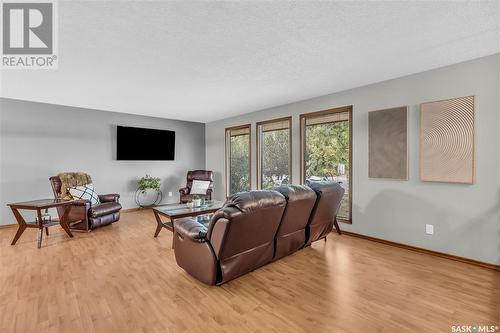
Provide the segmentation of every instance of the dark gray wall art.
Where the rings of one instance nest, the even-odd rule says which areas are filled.
[[[368,112],[369,139],[369,178],[375,178],[401,180],[408,180],[408,159],[407,136],[408,132],[407,117],[408,112],[406,106]]]

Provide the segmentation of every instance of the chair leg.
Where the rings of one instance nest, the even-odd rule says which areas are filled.
[[[334,225],[336,230],[339,235],[341,235],[341,231],[339,226],[338,223],[336,216],[334,220]]]

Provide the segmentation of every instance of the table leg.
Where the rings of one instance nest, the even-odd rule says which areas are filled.
[[[23,233],[27,227],[26,228],[26,223],[24,219],[16,208],[11,208],[15,217],[17,221],[19,226],[15,236],[14,237],[12,241],[11,245],[15,245],[17,241]]]
[[[173,228],[174,224],[174,220],[173,217],[170,221],[172,222],[172,236],[175,237],[175,232]],[[172,237],[171,248],[174,249],[174,244],[173,239]]]
[[[162,229],[163,228],[163,224],[159,215],[155,211],[154,213],[157,223],[157,225],[156,230],[154,236],[156,238]]]
[[[41,248],[42,241],[43,235],[43,228],[39,228],[41,229],[38,229],[37,234],[37,243],[38,243],[37,247],[40,248]]]
[[[48,227],[45,227],[46,236],[49,236],[49,231]],[[49,213],[48,212],[48,209],[45,209],[45,214]]]
[[[38,244],[38,248],[41,248],[42,241],[43,235],[43,228],[44,230],[42,214],[40,209],[37,209],[37,216],[38,222],[37,220],[38,230],[38,238],[37,236]]]
[[[68,236],[72,238],[74,237],[69,228],[68,224],[69,214],[71,210],[72,206],[71,205],[67,205],[66,207],[65,205],[65,210],[62,217],[61,216],[60,223],[61,227],[63,228],[68,235]]]

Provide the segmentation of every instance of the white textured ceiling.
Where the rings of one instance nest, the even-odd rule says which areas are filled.
[[[177,119],[207,122],[368,84],[500,52],[500,1],[461,2],[411,1],[392,2],[242,1],[233,2],[155,1],[59,1],[59,69],[50,71],[40,70],[5,70],[1,72],[1,96],[11,98]]]

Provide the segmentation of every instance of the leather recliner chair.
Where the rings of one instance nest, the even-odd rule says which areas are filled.
[[[86,200],[80,200],[76,201],[70,212],[68,219],[70,228],[78,230],[83,230],[87,231],[119,221],[120,217],[120,211],[122,207],[119,202],[120,194],[107,194],[103,195],[99,195],[100,205],[90,206],[90,201]],[[49,177],[55,199],[59,199],[60,197],[62,181],[58,176]],[[64,213],[64,207],[56,207],[60,218]]]
[[[193,199],[193,195],[190,193],[191,191],[193,180],[211,181],[210,182],[208,189],[204,196],[206,200],[211,200],[212,196],[213,188],[213,172],[205,170],[196,170],[192,171],[188,171],[186,178],[186,187],[179,189],[180,197],[180,203],[186,203]]]
[[[224,206],[216,212],[207,227],[191,218],[175,220],[173,245],[177,264],[202,282],[210,285],[221,284],[247,273],[272,261],[274,252],[274,239],[284,211],[286,202],[284,197],[278,191],[253,191],[238,193],[228,198]]]

